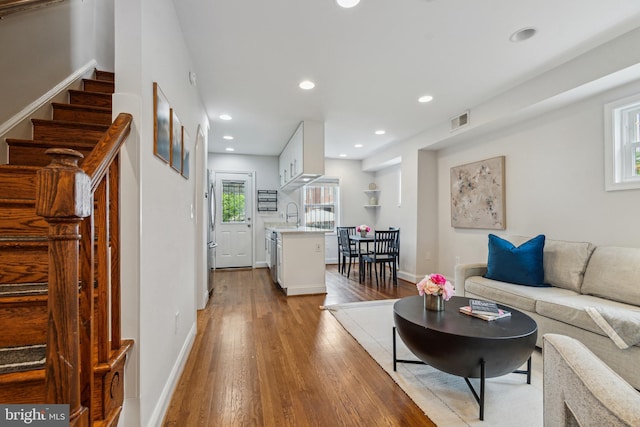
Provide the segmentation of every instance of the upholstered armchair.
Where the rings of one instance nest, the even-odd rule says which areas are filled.
[[[640,393],[632,387],[598,358],[580,342],[567,336],[554,334],[545,334],[543,338],[543,351],[544,423],[545,427],[568,426],[572,427],[629,426],[640,426]]]

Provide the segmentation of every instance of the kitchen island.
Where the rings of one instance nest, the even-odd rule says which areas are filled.
[[[268,235],[275,231],[277,238],[276,261],[277,282],[287,296],[326,293],[325,274],[325,230],[306,227],[276,227],[266,227],[266,231]]]

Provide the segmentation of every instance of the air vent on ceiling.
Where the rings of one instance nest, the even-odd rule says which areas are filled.
[[[457,130],[462,127],[467,126],[469,123],[469,110],[468,110],[463,113],[451,119],[451,131]]]

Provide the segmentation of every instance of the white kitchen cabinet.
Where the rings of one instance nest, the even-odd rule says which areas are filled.
[[[290,160],[289,150],[287,145],[280,155],[279,160],[279,164],[280,186],[282,187],[289,181],[291,177],[290,173],[291,173],[289,166]]]
[[[281,180],[281,188],[285,190],[292,190],[308,183],[324,174],[324,123],[320,122],[306,121],[302,121],[299,125],[280,155],[279,162],[279,172]]]
[[[280,233],[278,235],[277,246],[277,255],[276,259],[277,267],[277,281],[284,290],[285,288],[283,284],[284,280],[283,259],[282,241]]]
[[[268,267],[270,271],[272,269],[271,260],[271,233],[266,233],[265,240],[265,249],[266,261],[267,267]]]
[[[279,233],[277,260],[278,266],[277,272],[279,284],[287,296],[309,294],[317,294],[326,293],[325,274],[325,232],[288,230]]]

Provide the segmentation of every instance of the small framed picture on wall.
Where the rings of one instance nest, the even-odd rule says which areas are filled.
[[[153,83],[154,101],[154,154],[167,164],[170,160],[171,128],[171,111],[168,100],[156,82]]]
[[[179,173],[181,173],[182,169],[182,126],[180,121],[177,115],[173,109],[171,109],[171,146],[170,163],[171,167]]]
[[[186,130],[184,126],[182,128],[182,145],[183,143],[182,152],[183,157],[182,160],[182,170],[181,174],[185,179],[189,179],[190,173],[190,136]]]

